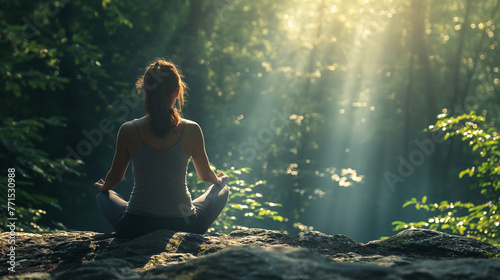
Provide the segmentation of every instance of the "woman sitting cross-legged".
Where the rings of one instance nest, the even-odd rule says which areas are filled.
[[[131,238],[160,229],[169,229],[204,234],[226,206],[229,193],[228,187],[224,183],[228,176],[220,172],[217,176],[210,167],[205,148],[202,130],[197,123],[181,118],[180,112],[184,101],[184,93],[186,86],[178,69],[173,63],[162,59],[157,59],[147,67],[144,75],[136,82],[137,88],[145,93],[145,117],[124,123],[119,129],[113,162],[105,181],[101,179],[93,185],[100,190],[97,196],[97,203],[102,215],[116,232],[118,237]],[[212,184],[204,194],[192,201],[186,182],[188,160],[192,158],[198,177],[205,182]],[[129,201],[125,201],[119,194],[111,190],[123,180],[130,160],[133,167],[134,186]]]

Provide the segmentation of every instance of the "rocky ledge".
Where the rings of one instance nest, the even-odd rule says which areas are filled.
[[[327,235],[317,232],[295,236],[276,231],[259,229],[233,231],[227,235],[205,235],[159,230],[132,240],[115,239],[115,235],[84,231],[39,234],[19,233],[16,237],[15,257],[16,261],[15,274],[8,271],[9,233],[1,233],[2,268],[0,279],[106,279],[279,279],[291,280],[304,279],[496,279],[500,279],[500,248],[474,239],[441,233],[437,231],[417,229],[407,230],[389,238],[365,243],[358,243],[344,235]]]

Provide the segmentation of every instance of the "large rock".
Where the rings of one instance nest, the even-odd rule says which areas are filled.
[[[1,233],[2,267],[2,279],[152,279],[341,279],[500,279],[500,248],[469,238],[441,233],[437,231],[416,229],[407,230],[389,238],[370,242],[366,244],[358,243],[343,235],[327,235],[317,232],[294,236],[277,231],[258,229],[248,229],[233,232],[227,235],[205,235],[159,230],[132,240],[115,239],[114,235],[80,231],[40,235],[36,234],[20,233],[16,237],[16,273],[7,274],[8,233]]]

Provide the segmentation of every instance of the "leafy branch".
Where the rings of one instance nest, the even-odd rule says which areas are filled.
[[[420,200],[413,198],[405,203],[403,207],[414,205],[417,210],[424,210],[435,214],[426,221],[412,222],[393,221],[394,231],[409,228],[428,228],[467,236],[494,243],[499,243],[499,236],[500,214],[498,210],[500,203],[499,195],[500,185],[500,152],[498,148],[499,133],[495,129],[491,123],[486,123],[484,116],[477,116],[474,112],[460,116],[446,118],[445,114],[439,115],[436,124],[429,127],[430,130],[441,130],[445,132],[444,139],[460,136],[462,141],[467,143],[472,152],[478,153],[479,157],[472,166],[460,172],[459,177],[469,176],[474,181],[469,188],[474,189],[478,188],[485,201],[480,204],[459,201],[455,202],[442,201],[438,203],[427,203],[426,195]]]

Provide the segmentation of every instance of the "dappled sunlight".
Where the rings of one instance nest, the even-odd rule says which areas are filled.
[[[5,48],[0,53],[4,64],[2,106],[5,129],[0,130],[6,151],[0,156],[11,157],[26,184],[26,192],[19,195],[30,203],[40,198],[44,206],[65,209],[59,213],[25,207],[26,217],[55,219],[59,217],[73,229],[83,224],[94,226],[91,204],[95,195],[84,178],[105,176],[113,156],[117,133],[123,123],[144,115],[142,96],[137,97],[133,82],[149,60],[164,56],[179,64],[189,88],[184,117],[198,123],[203,131],[207,155],[214,169],[229,174],[230,202],[211,231],[225,231],[253,227],[263,227],[295,232],[321,231],[329,234],[343,233],[361,242],[391,234],[391,221],[420,219],[422,223],[396,223],[401,229],[420,226],[435,227],[451,224],[460,232],[468,225],[454,214],[457,204],[440,215],[415,214],[400,207],[411,197],[431,196],[433,201],[481,201],[481,191],[467,189],[485,167],[468,164],[485,158],[492,151],[485,148],[498,142],[497,121],[500,117],[497,99],[500,82],[500,68],[497,54],[500,2],[492,0],[477,1],[363,0],[297,0],[283,1],[265,0],[167,1],[154,0],[148,5],[139,5],[132,1],[54,1],[57,11],[49,14],[41,3],[8,4],[0,29]],[[207,187],[198,177],[191,164],[188,173],[188,186],[195,197]],[[470,120],[464,123],[468,130],[456,128],[452,118],[472,112],[475,117],[488,119],[483,125]],[[124,194],[134,183],[129,171],[120,187]],[[496,217],[489,204],[476,204],[490,216]],[[432,209],[433,205],[411,200],[420,207]],[[489,162],[488,169],[496,175],[495,163]],[[463,138],[451,141],[447,138],[454,133]],[[42,229],[26,221],[26,229]],[[493,231],[485,226],[481,233]]]
[[[215,150],[226,150],[226,154],[217,158],[229,166],[246,166],[262,170],[263,176],[268,176],[268,188],[281,188],[284,201],[291,203],[286,211],[297,213],[304,208],[297,209],[301,199],[318,200],[308,210],[315,214],[308,222],[317,225],[324,231],[334,230],[341,224],[349,233],[360,227],[353,221],[362,216],[380,229],[389,215],[391,195],[383,175],[409,144],[422,128],[428,126],[428,118],[410,116],[416,109],[421,115],[424,110],[431,111],[431,103],[427,109],[425,95],[409,88],[409,75],[419,70],[410,70],[410,57],[416,55],[412,45],[416,37],[413,21],[421,15],[414,7],[417,2],[393,0],[379,1],[361,0],[355,1],[298,0],[285,2],[258,2],[254,5],[236,0],[220,21],[251,25],[245,38],[223,31],[215,32],[210,47],[214,48],[204,60],[209,61],[214,69],[226,69],[215,65],[227,62],[226,55],[240,49],[236,56],[229,59],[238,63],[239,67],[230,71],[214,72],[209,75],[215,87],[209,88],[229,105],[236,127],[226,129],[232,140],[230,145],[223,144]],[[430,51],[428,57],[431,65],[442,64],[446,56],[440,46],[442,39],[453,40],[462,29],[460,16],[457,21],[452,17],[453,26],[445,19],[441,19],[443,28],[424,22],[423,35],[439,42]],[[427,175],[418,185],[428,191]],[[222,57],[215,55],[218,48],[223,48],[225,53]],[[427,13],[439,16],[439,12],[427,9]],[[252,13],[259,14],[258,18],[246,17]],[[409,126],[420,128],[409,133]],[[477,31],[479,22],[475,21],[473,29]],[[277,197],[273,192],[269,192],[270,197]],[[242,104],[237,110],[233,104]],[[345,209],[357,209],[346,213]],[[414,91],[410,100],[408,93]]]
[[[339,184],[339,186],[346,187],[352,186],[353,182],[356,183],[362,182],[364,177],[363,175],[357,175],[357,171],[350,168],[347,169],[342,169],[340,175],[338,174],[334,174],[330,177],[333,181],[337,181]],[[353,181],[351,182],[347,181],[349,180]]]

